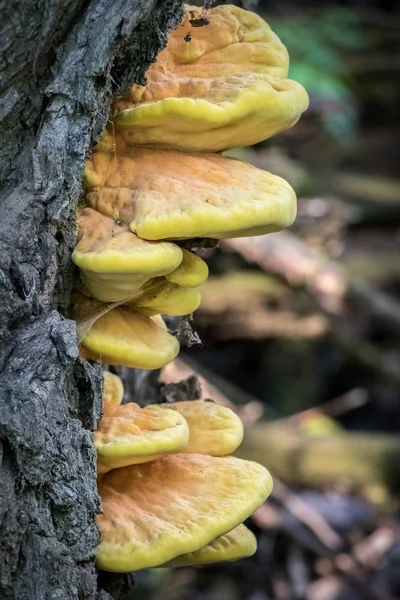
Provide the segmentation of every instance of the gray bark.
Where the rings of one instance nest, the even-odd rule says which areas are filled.
[[[165,43],[167,31],[176,23],[181,11],[181,0],[16,0],[12,3],[0,1],[0,254],[0,600],[84,600],[109,597],[99,590],[93,561],[98,540],[95,515],[99,508],[92,432],[100,413],[101,369],[78,358],[75,324],[66,317],[73,272],[70,255],[74,242],[76,206],[81,193],[81,180],[85,158],[91,145],[105,125],[111,97],[133,83],[143,80],[143,73]]]

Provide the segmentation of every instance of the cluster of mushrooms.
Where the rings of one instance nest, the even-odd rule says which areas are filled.
[[[104,373],[103,416],[95,433],[95,442],[98,458],[99,487],[103,514],[97,518],[102,535],[97,557],[98,567],[115,572],[127,572],[157,566],[175,567],[224,560],[232,560],[253,554],[256,549],[255,537],[242,523],[268,496],[272,487],[271,477],[266,469],[260,465],[228,456],[242,442],[243,428],[239,417],[228,408],[203,400],[139,407],[136,403],[121,404],[123,393],[122,381],[115,374]]]
[[[200,303],[200,286],[208,277],[208,266],[198,255],[181,247],[181,240],[259,235],[284,229],[294,221],[297,197],[289,184],[279,177],[235,159],[222,156],[223,151],[260,142],[295,124],[309,103],[303,86],[287,78],[289,60],[285,46],[258,15],[226,4],[209,10],[187,6],[182,24],[170,34],[167,46],[147,71],[147,85],[136,85],[113,102],[110,121],[85,168],[86,196],[78,218],[78,242],[72,257],[81,274],[72,298],[72,313],[77,322],[82,356],[106,364],[157,370],[175,358],[179,351],[179,341],[169,333],[161,315],[179,316],[192,313]],[[95,436],[103,514],[97,518],[102,536],[97,559],[100,568],[111,571],[130,571],[160,565],[174,566],[243,557],[255,552],[255,537],[241,524],[270,494],[272,480],[262,466],[228,456],[242,440],[241,421],[228,409],[203,401],[140,408],[133,402],[122,406],[122,382],[105,372],[104,415]]]

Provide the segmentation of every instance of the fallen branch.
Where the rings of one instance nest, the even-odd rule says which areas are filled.
[[[342,486],[360,493],[371,501],[383,507],[387,506],[391,495],[400,489],[400,473],[398,469],[400,458],[400,440],[398,436],[385,435],[342,433],[326,436],[311,436],[300,432],[286,420],[269,424],[258,424],[246,427],[243,442],[236,454],[242,458],[259,462],[271,470],[272,474],[292,486],[296,485],[319,488]]]
[[[241,238],[221,241],[221,249],[228,252],[238,252],[247,262],[256,264],[263,270],[278,275],[291,286],[304,288],[320,310],[330,321],[330,333],[340,345],[360,362],[371,368],[380,372],[382,376],[396,383],[400,383],[399,357],[392,353],[386,353],[369,342],[356,338],[354,333],[354,310],[385,326],[392,333],[400,335],[400,303],[390,296],[369,285],[352,282],[348,273],[343,265],[328,259],[308,247],[291,232],[281,232],[275,234],[253,238]],[[348,310],[352,305],[353,311]]]

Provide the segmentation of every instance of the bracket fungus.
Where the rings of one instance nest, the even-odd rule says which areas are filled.
[[[208,278],[209,271],[207,263],[194,253],[182,248],[182,261],[176,269],[165,276],[167,280],[183,287],[194,288],[203,284]]]
[[[236,527],[264,502],[273,487],[269,472],[258,464],[231,457],[223,458],[192,454],[173,454],[148,463],[111,470],[100,478],[98,485],[101,498],[103,514],[98,516],[98,523],[102,536],[97,555],[98,568],[114,572],[128,572],[164,564],[177,556],[198,550]]]
[[[243,440],[243,424],[239,417],[230,409],[211,401],[196,400],[194,401],[185,401],[168,404],[163,404],[160,406],[179,412],[186,420],[189,426],[190,435],[188,443],[183,451],[187,453],[202,454],[207,454],[213,456],[225,456],[235,451]]]
[[[237,160],[210,153],[261,141],[293,125],[308,106],[308,95],[301,85],[287,79],[289,61],[286,49],[264,20],[257,15],[234,6],[225,5],[207,10],[207,27],[199,27],[188,36],[193,24],[203,13],[201,8],[186,6],[182,24],[169,35],[168,44],[148,70],[146,86],[134,85],[127,93],[114,100],[112,107],[113,130],[106,129],[85,168],[86,204],[79,217],[78,244],[73,253],[73,260],[80,270],[85,293],[97,300],[120,306],[97,306],[97,313],[82,319],[82,306],[73,308],[82,334],[82,352],[86,357],[127,366],[154,369],[171,360],[179,351],[179,343],[168,334],[159,315],[179,316],[195,311],[200,301],[199,286],[207,279],[208,269],[203,260],[170,241],[202,237],[218,239],[269,233],[288,227],[296,215],[296,196],[290,185],[281,178]]]
[[[259,142],[293,125],[307,107],[308,95],[301,85],[288,79],[288,54],[282,43],[258,15],[227,4],[207,11],[208,25],[191,31],[192,24],[203,15],[200,8],[187,6],[182,25],[170,34],[167,47],[148,70],[146,86],[135,86],[113,102],[111,118],[116,132],[106,129],[85,168],[86,197],[78,222],[78,243],[71,258],[80,270],[83,285],[72,296],[72,316],[76,319],[82,355],[108,364],[156,370],[176,358],[180,342],[169,333],[160,315],[184,315],[196,309],[200,301],[199,287],[208,277],[208,267],[202,259],[171,241],[195,238],[222,238],[265,234],[290,226],[296,215],[296,196],[290,185],[279,177],[242,162],[216,154],[227,149]],[[269,473],[262,465],[227,456],[240,445],[244,432],[241,421],[230,409],[208,402],[196,401],[141,408],[135,404],[121,405],[124,389],[118,377],[106,372],[103,398],[104,415],[95,434],[102,513],[97,517],[101,535],[96,564],[105,571],[124,572],[159,566],[176,566],[232,559],[253,554],[256,548],[255,536],[241,524],[268,496],[273,485]]]
[[[215,539],[210,543],[196,551],[176,557],[162,566],[163,567],[174,568],[205,564],[210,564],[223,561],[232,561],[251,556],[257,551],[257,541],[255,536],[244,524],[240,524],[231,531],[224,535]]]
[[[129,403],[116,407],[111,416],[106,410],[94,435],[96,452],[98,456],[97,465],[99,474],[124,466],[148,462],[166,454],[179,452],[186,447],[189,437],[189,430],[188,425],[184,417],[175,411],[156,406],[140,407],[135,403]]]
[[[80,214],[78,228],[78,243],[73,252],[72,257],[73,262],[79,267],[83,283],[95,299],[107,302],[117,302],[133,296],[149,279],[173,272],[181,263],[183,258],[182,250],[174,244],[166,242],[154,243],[143,240],[130,231],[128,227],[89,208],[84,208]]]
[[[193,155],[170,151],[141,148],[131,148],[122,156],[115,157],[105,153],[95,153],[86,169],[98,174],[99,185],[93,188],[88,183],[87,201],[92,208],[113,219],[122,219],[141,238],[148,240],[170,240],[200,237],[219,238],[264,234],[288,227],[294,220],[296,213],[296,196],[291,186],[282,178],[235,159],[214,155]]]
[[[123,394],[123,382],[115,375],[105,372],[103,398],[104,414],[95,433],[95,445],[98,456],[99,488],[103,514],[97,517],[102,536],[97,559],[98,565],[103,569],[118,572],[160,566],[172,567],[236,559],[254,554],[256,547],[255,537],[242,523],[264,500],[270,494],[272,483],[268,471],[260,465],[230,457],[222,456],[236,449],[242,438],[243,428],[240,420],[230,409],[205,401],[184,402],[164,405],[150,405],[142,409],[136,403],[120,404]]]
[[[169,282],[165,277],[150,280],[143,288],[141,292],[136,299],[132,302],[132,306],[138,310],[143,314],[150,316],[160,314],[172,316],[180,316],[187,315],[195,311],[199,307],[201,299],[199,288],[185,287]]]
[[[168,333],[166,325],[159,315],[148,317],[127,306],[121,306],[111,307],[74,292],[72,303],[72,315],[77,322],[83,353],[86,357],[112,365],[118,365],[152,370],[160,368],[175,358],[179,351],[179,342],[174,336]]]
[[[135,85],[113,103],[112,115],[115,128],[129,144],[176,149],[187,151],[221,151],[262,141],[294,125],[308,105],[308,95],[299,83],[287,79],[289,60],[287,50],[265,21],[256,14],[231,5],[213,7],[208,12],[208,26],[193,29],[191,23],[202,15],[202,8],[187,5],[182,24],[169,35],[167,47],[159,54],[157,62],[151,65],[146,74],[147,82],[145,86]]]
[[[110,372],[107,371],[103,372],[104,381],[104,385],[102,399],[104,413],[110,416],[115,413],[118,408],[121,404],[123,399],[124,393],[124,387],[122,382],[120,378],[116,375]]]

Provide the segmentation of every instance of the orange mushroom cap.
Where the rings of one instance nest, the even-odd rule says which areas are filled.
[[[204,455],[177,454],[163,457],[151,462],[109,471],[99,480],[99,492],[102,502],[102,513],[97,519],[101,534],[101,542],[98,548],[97,563],[99,568],[114,572],[127,572],[160,565],[180,555],[195,551],[235,528],[266,500],[272,489],[272,480],[267,470],[258,464],[231,457],[216,458]]]
[[[254,144],[270,137],[294,125],[308,105],[308,95],[301,85],[287,78],[289,62],[287,50],[263,19],[256,14],[231,5],[215,7],[207,11],[208,25],[194,29],[191,23],[204,15],[203,8],[187,6],[182,24],[170,34],[167,47],[159,54],[157,62],[151,65],[146,74],[147,82],[145,86],[134,85],[128,92],[114,101],[112,109],[115,127],[130,145],[143,145],[192,151],[220,151],[235,147]]]
[[[99,474],[105,473],[110,470],[134,464],[138,464],[151,461],[163,455],[181,451],[187,444],[189,437],[188,425],[184,417],[175,411],[169,410],[158,406],[140,407],[135,403],[129,403],[116,407],[112,414],[107,411],[100,421],[98,428],[93,435],[98,457],[97,465]]]
[[[89,188],[87,199],[90,206],[112,219],[123,219],[139,237],[149,240],[178,239],[198,237],[221,238],[263,234],[288,227],[294,220],[296,212],[296,196],[290,185],[279,177],[240,161],[216,155],[193,155],[176,152],[135,147],[117,158],[105,153],[95,153],[87,165],[87,172],[96,174],[99,186]]]
[[[214,456],[225,456],[235,451],[239,446],[243,438],[243,425],[240,419],[231,409],[210,401],[200,400],[193,401],[185,401],[167,404],[161,404],[161,406],[178,412],[184,417],[188,424],[190,433],[189,441],[184,450],[185,453],[191,453],[208,454]]]
[[[77,322],[81,346],[85,357],[112,365],[118,365],[152,370],[160,368],[175,358],[179,351],[179,343],[177,339],[168,333],[165,323],[160,316],[147,317],[138,311],[126,306],[113,307],[91,299],[74,292],[72,296],[72,315]]]
[[[73,262],[79,267],[82,279],[88,291],[98,300],[106,302],[115,302],[134,297],[148,279],[173,272],[181,263],[183,258],[182,250],[174,244],[167,242],[149,242],[142,239],[130,231],[129,227],[121,222],[109,218],[90,208],[84,208],[81,213],[78,222],[78,243],[73,252],[72,257]]]

